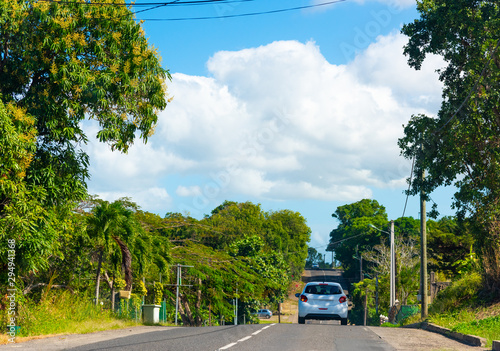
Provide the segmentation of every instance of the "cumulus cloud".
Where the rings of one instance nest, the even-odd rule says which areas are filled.
[[[374,188],[391,188],[403,186],[409,171],[408,161],[400,158],[396,140],[402,136],[402,125],[415,113],[435,113],[439,106],[441,86],[434,71],[443,65],[440,59],[430,59],[419,73],[407,66],[402,50],[405,40],[399,33],[379,38],[347,65],[330,65],[314,42],[278,41],[263,46],[237,51],[221,51],[214,54],[207,63],[210,76],[192,76],[176,73],[169,89],[175,100],[161,114],[156,134],[147,145],[136,144],[127,155],[112,153],[101,145],[91,144],[90,149],[94,177],[93,186],[99,184],[101,193],[125,191],[134,198],[141,195],[139,188],[165,190],[154,193],[142,193],[174,206],[168,191],[184,199],[182,207],[204,207],[211,201],[216,205],[226,198],[244,198],[276,200],[303,199],[354,201],[371,196]],[[136,186],[137,190],[132,196],[128,190]]]
[[[187,187],[183,186],[178,186],[176,190],[176,194],[183,197],[196,196],[198,196],[202,194],[201,190],[199,186],[191,186]]]

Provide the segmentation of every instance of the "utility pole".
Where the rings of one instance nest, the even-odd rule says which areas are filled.
[[[389,268],[390,274],[390,310],[395,304],[396,289],[395,278],[395,271],[396,273],[395,264],[395,254],[394,231],[394,222],[395,221],[391,220],[390,227],[390,232],[384,231],[376,227],[372,224],[369,224],[369,226],[377,230],[386,234],[389,234],[390,238],[390,270]]]
[[[378,274],[376,274],[376,295],[375,299],[376,309],[376,314],[377,318],[379,318],[378,305],[379,304],[378,299],[379,299],[378,292]]]
[[[235,325],[239,324],[237,323],[238,313],[238,288],[236,288],[235,303],[235,312],[234,325]]]
[[[421,265],[420,278],[421,300],[421,318],[423,319],[427,318],[428,314],[428,295],[427,272],[427,249],[426,226],[426,211],[425,192],[421,189],[420,200],[421,226]],[[422,173],[422,179],[426,178],[424,170]]]
[[[390,308],[392,308],[395,304],[396,295],[395,278],[395,255],[394,232],[394,222],[395,221],[391,220],[390,229]]]
[[[360,252],[360,281],[364,280],[363,279],[362,263],[362,256]]]
[[[195,266],[190,266],[177,264],[176,266],[177,268],[177,277],[175,287],[176,285],[176,301],[175,320],[175,325],[179,324],[178,323],[178,319],[179,301],[179,287],[182,286],[192,286],[190,285],[182,285],[181,282],[181,267],[193,267]]]
[[[364,305],[364,321],[363,325],[366,326],[367,324],[367,301],[368,289],[369,288],[365,287]]]

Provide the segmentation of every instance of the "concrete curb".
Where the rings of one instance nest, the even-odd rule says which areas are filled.
[[[493,341],[492,348],[493,351],[500,351],[500,341]]]
[[[485,347],[487,342],[488,341],[484,338],[472,335],[469,335],[451,331],[450,329],[446,328],[427,322],[423,322],[420,326],[422,329],[433,332],[438,333],[458,341],[464,343],[474,346]],[[500,346],[499,344],[497,349],[493,345],[493,350],[498,350],[500,351]]]

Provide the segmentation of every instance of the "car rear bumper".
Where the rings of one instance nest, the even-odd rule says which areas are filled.
[[[339,305],[329,306],[323,306],[315,304],[310,304],[299,301],[299,317],[314,319],[308,316],[319,316],[315,319],[335,319],[334,317],[338,318],[339,320],[343,318],[347,318],[348,312],[348,307],[347,303]],[[319,318],[322,316],[324,318]]]
[[[347,318],[347,316],[341,317],[340,315],[336,314],[308,314],[303,318],[305,319],[324,320],[342,320],[343,318]]]

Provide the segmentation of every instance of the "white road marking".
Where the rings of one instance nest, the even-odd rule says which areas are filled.
[[[273,324],[267,326],[262,328],[262,329],[256,331],[249,336],[247,336],[237,341],[238,342],[231,343],[220,348],[216,351],[224,350],[228,349],[235,345],[239,342],[243,342],[249,339],[253,336],[258,334],[264,330],[270,327],[275,325],[277,323],[273,323]]]
[[[238,342],[242,342],[247,340],[251,338],[253,336],[249,336],[245,337],[237,341]]]
[[[237,344],[236,342],[234,343],[232,343],[224,346],[218,349],[220,350],[224,350],[229,348]]]

